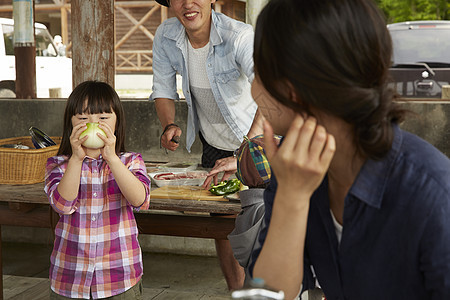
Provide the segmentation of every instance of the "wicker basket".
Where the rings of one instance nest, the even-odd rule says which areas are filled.
[[[57,153],[61,139],[60,137],[51,137],[57,145],[35,150],[30,136],[26,136],[24,137],[18,137],[14,138],[0,139],[0,145],[13,144],[21,144],[30,147],[30,149],[20,149],[0,147],[0,184],[32,184],[44,181],[46,163],[48,158],[53,156]]]

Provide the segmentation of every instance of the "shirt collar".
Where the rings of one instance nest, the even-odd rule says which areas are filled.
[[[398,157],[403,138],[402,133],[398,125],[393,125],[393,131],[394,137],[392,146],[387,155],[380,160],[372,160],[370,159],[365,162],[349,192],[353,196],[369,205],[379,209],[381,205],[385,188],[389,179],[389,175]]]
[[[210,32],[210,41],[213,47],[214,46],[222,43],[223,41],[218,31],[216,26],[220,21],[217,15],[213,9],[212,12],[212,22]]]
[[[101,154],[100,154],[98,158],[96,158],[86,155],[84,158],[84,160],[91,161],[95,161],[102,162],[103,160],[103,158]]]

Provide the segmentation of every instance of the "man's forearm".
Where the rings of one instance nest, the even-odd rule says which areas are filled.
[[[175,115],[175,106],[174,101],[173,99],[163,98],[159,98],[155,99],[155,106],[158,117],[163,128],[169,124],[174,123]]]

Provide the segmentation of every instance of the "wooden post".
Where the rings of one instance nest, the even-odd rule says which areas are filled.
[[[115,65],[114,39],[115,35],[114,28],[114,0],[104,0],[100,1],[86,0],[72,0],[71,5],[72,51],[72,63],[73,85],[75,87],[79,84],[87,80],[93,80],[102,81],[107,83],[114,87]]]
[[[442,91],[441,98],[444,99],[450,100],[450,85],[445,85],[443,86],[442,87]]]
[[[27,1],[13,1],[14,31],[14,48],[16,72],[16,82],[15,86],[16,98],[25,99],[29,99],[36,98],[36,69],[34,25],[34,1],[31,0]]]
[[[32,99],[36,98],[36,73],[35,46],[15,46],[14,49],[16,69],[16,98],[21,99]]]
[[[55,99],[56,98],[62,98],[62,93],[61,88],[49,88],[49,98]]]
[[[248,0],[246,3],[246,23],[250,24],[254,27],[255,27],[257,18],[259,14],[263,7],[267,4],[269,0]]]
[[[60,10],[61,14],[61,30],[62,40],[64,45],[68,45],[69,38],[68,29],[68,11],[66,7],[62,6]],[[64,0],[63,3],[64,5],[66,1],[66,0]],[[66,50],[66,54],[67,56],[67,52]]]

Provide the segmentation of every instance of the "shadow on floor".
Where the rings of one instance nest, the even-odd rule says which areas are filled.
[[[168,299],[231,299],[230,294],[227,289],[226,282],[221,272],[217,257],[208,257],[153,253],[143,252],[144,264],[144,299],[155,299],[159,300]],[[43,290],[42,295],[48,295],[48,280],[41,280],[48,278],[49,266],[49,259],[52,249],[50,245],[44,245],[2,242],[4,289],[9,291],[8,298],[5,292],[5,299],[25,299],[17,293],[11,296],[11,285],[16,284],[20,281],[22,286],[27,284],[34,293]]]

